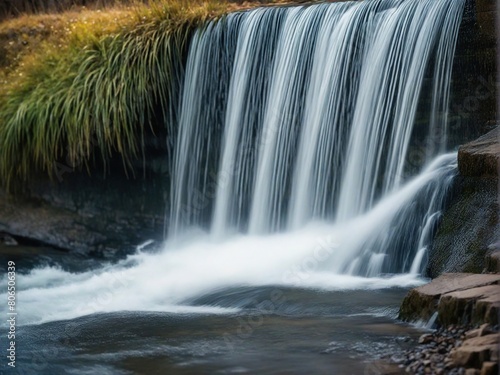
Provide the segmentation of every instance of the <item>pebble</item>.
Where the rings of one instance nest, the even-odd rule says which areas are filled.
[[[453,362],[450,358],[450,353],[454,347],[460,346],[466,337],[466,332],[470,331],[473,327],[451,326],[446,328],[441,328],[431,333],[422,335],[418,340],[418,345],[411,349],[406,351],[401,355],[393,356],[393,361],[400,365],[408,374],[465,375],[470,375],[479,374],[480,371],[470,369],[453,367]],[[486,327],[481,327],[481,331],[486,330]],[[499,327],[493,327],[496,331]]]

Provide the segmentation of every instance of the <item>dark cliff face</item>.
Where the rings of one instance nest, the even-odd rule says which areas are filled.
[[[498,188],[498,177],[500,157],[500,127],[474,141],[461,147],[458,154],[459,171],[460,175],[456,177],[453,196],[449,207],[445,213],[436,235],[429,256],[428,275],[434,278],[444,272],[482,272],[485,267],[486,256],[500,248],[500,240]]]
[[[498,119],[496,106],[498,95],[498,82],[497,73],[495,17],[497,13],[495,0],[467,0],[462,22],[460,27],[454,62],[451,87],[449,113],[449,136],[453,145],[458,145],[471,141],[492,129]]]
[[[425,148],[433,149],[441,147],[444,142],[450,150],[456,149],[460,145],[471,141],[493,129],[498,118],[496,107],[498,95],[498,86],[496,52],[496,33],[495,26],[496,0],[466,0],[464,12],[460,26],[451,76],[448,112],[437,111],[436,116],[440,118],[447,116],[447,129],[435,129],[432,134],[427,134],[428,125],[432,102],[432,97],[429,93],[434,81],[432,70],[428,67],[419,104],[413,136],[416,141],[412,146],[409,154],[410,164],[419,164],[418,160],[412,163],[411,154],[425,154]],[[431,56],[430,66],[440,63]]]
[[[5,232],[11,234],[22,244],[26,239],[35,240],[41,244],[65,250],[69,250],[98,257],[115,257],[119,252],[124,255],[135,250],[136,246],[148,240],[162,241],[163,237],[163,222],[166,204],[168,200],[168,178],[150,173],[147,178],[139,177],[135,178],[111,177],[104,178],[100,175],[88,176],[82,173],[68,172],[62,181],[53,182],[41,181],[31,184],[29,192],[14,196],[0,192],[0,233]]]
[[[444,272],[482,272],[485,266],[485,256],[500,247],[499,209],[498,200],[499,189],[498,180],[500,134],[498,128],[498,115],[497,108],[499,87],[496,56],[497,54],[495,20],[497,12],[495,0],[468,0],[460,30],[455,59],[450,101],[449,125],[451,142],[460,144],[464,138],[470,140],[482,136],[477,140],[460,147],[458,155],[459,175],[455,181],[450,203],[436,234],[429,256],[427,275],[434,278]]]

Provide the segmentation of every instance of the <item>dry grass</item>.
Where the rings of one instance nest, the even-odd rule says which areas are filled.
[[[59,14],[25,15],[0,23],[0,79],[4,80],[11,73],[21,66],[30,65],[30,60],[36,60],[52,49],[63,49],[69,44],[77,44],[78,40],[84,43],[87,38],[97,38],[106,34],[112,34],[131,27],[137,23],[137,17],[132,8],[114,8],[105,12],[85,10],[78,12],[70,12]]]
[[[102,9],[131,3],[132,0],[3,0],[0,4],[0,19],[16,17],[23,14],[55,13],[60,12],[79,10],[83,8],[98,9]]]
[[[285,4],[291,2],[286,0],[270,0],[235,2],[229,1],[172,0],[168,1],[157,0],[149,1],[152,6],[147,6],[148,0],[101,0],[92,2],[90,7],[78,6],[64,12],[33,13],[29,11],[7,19],[0,23],[0,80],[4,81],[5,77],[19,66],[26,63],[25,59],[37,54],[45,49],[56,48],[61,48],[73,39],[80,39],[84,41],[88,36],[97,37],[102,35],[115,33],[133,27],[139,22],[146,21],[155,9],[165,7],[169,9],[176,8],[176,16],[179,15],[178,23],[182,23],[183,19],[203,16],[207,18],[219,16],[224,13],[269,4]],[[27,5],[19,9],[31,8]],[[137,17],[146,17],[141,20]]]

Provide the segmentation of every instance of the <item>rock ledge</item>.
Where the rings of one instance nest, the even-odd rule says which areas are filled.
[[[458,163],[460,174],[463,176],[476,177],[498,177],[499,173],[500,153],[500,127],[497,126],[495,129],[482,136],[474,141],[460,147],[458,153]]]
[[[459,324],[463,325],[489,323],[493,325],[498,324],[498,315],[500,311],[500,274],[482,274],[451,273],[442,275],[430,283],[411,290],[401,304],[399,318],[406,321],[428,320],[437,312],[437,322],[444,326],[452,324]]]

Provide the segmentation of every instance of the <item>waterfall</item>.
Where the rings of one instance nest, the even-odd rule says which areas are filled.
[[[459,22],[451,25],[445,22],[450,11],[459,21],[462,9],[461,4],[442,1],[408,1],[401,4],[380,18],[378,26],[373,33],[362,69],[360,86],[350,132],[346,170],[342,180],[337,217],[340,220],[358,215],[368,209],[373,205],[378,179],[383,176],[382,196],[400,185],[408,147],[425,70],[430,54],[438,38],[436,61],[452,61],[448,55],[453,53],[453,49],[442,47],[455,44]],[[443,96],[447,95],[447,89],[439,93]],[[446,37],[440,38],[442,32]]]
[[[234,13],[197,31],[189,52],[172,180],[169,234],[174,236],[191,227],[198,226],[210,231],[212,238],[220,240],[235,234],[260,234],[295,231],[313,222],[324,221],[340,226],[370,215],[405,188],[411,177],[421,172],[425,164],[415,165],[409,158],[414,132],[432,134],[442,130],[443,138],[439,146],[426,148],[427,164],[441,171],[437,180],[430,180],[408,200],[386,208],[376,229],[360,228],[356,240],[348,246],[348,254],[337,260],[337,271],[370,276],[383,272],[419,272],[454,171],[454,157],[435,159],[446,150],[446,118],[453,55],[464,5],[462,1],[430,0],[367,0],[292,7],[272,7]],[[414,124],[419,102],[422,96],[431,96],[427,127],[416,129]],[[425,77],[433,79],[432,92],[422,92]]]
[[[447,199],[447,192],[457,172],[456,153],[448,149],[446,122],[453,57],[465,0],[366,0],[354,2],[337,2],[304,6],[268,7],[233,13],[194,31],[187,59],[173,155],[167,240],[157,252],[141,250],[118,262],[75,274],[56,267],[36,268],[19,276],[19,305],[23,307],[22,324],[64,320],[98,312],[143,311],[182,313],[235,313],[242,304],[227,306],[208,296],[207,304],[192,302],[215,291],[231,294],[231,288],[275,287],[332,290],[408,287],[423,282],[418,278],[425,266],[428,249]],[[441,133],[440,141],[421,147],[417,139]],[[411,154],[415,151],[426,156],[415,161]]]

